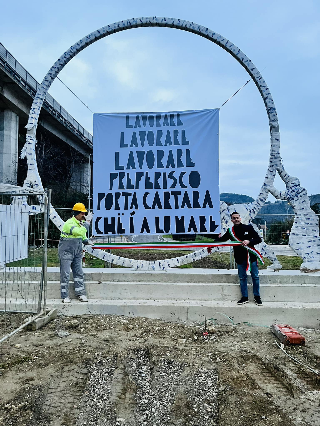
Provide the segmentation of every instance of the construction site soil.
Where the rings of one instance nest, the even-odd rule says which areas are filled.
[[[59,316],[44,327],[36,331],[22,330],[0,345],[0,425],[7,426],[172,426],[207,426],[211,425],[234,426],[267,426],[320,425],[320,344],[320,329],[298,329],[306,337],[306,345],[279,347],[279,343],[267,325],[233,324],[232,320],[222,316],[203,324],[179,324],[150,319],[105,315],[74,317]],[[23,323],[26,318],[25,314],[3,314],[0,318],[0,336],[5,335]]]

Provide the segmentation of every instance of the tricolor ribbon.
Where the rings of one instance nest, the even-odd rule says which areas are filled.
[[[131,242],[117,243],[95,243],[93,247],[95,249],[131,249],[190,249],[197,248],[220,247],[229,247],[238,246],[242,244],[240,242],[222,243],[200,242],[202,243],[188,242],[166,242],[138,243]]]
[[[246,271],[250,270],[251,268],[251,264],[250,259],[249,252],[255,255],[261,265],[264,265],[264,261],[262,256],[259,251],[252,247],[247,246],[243,246],[247,251],[247,266]],[[231,240],[236,241],[242,244],[242,241],[236,236],[234,231],[234,227],[230,228],[229,227],[228,231],[231,237]]]

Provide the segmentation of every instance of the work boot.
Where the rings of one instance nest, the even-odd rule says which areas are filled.
[[[242,305],[248,303],[249,301],[248,302],[248,297],[242,297],[237,303],[238,305]]]
[[[68,297],[65,298],[61,301],[64,303],[71,303],[71,299]]]
[[[84,302],[88,302],[88,299],[86,295],[81,295],[79,296],[78,297],[79,301]]]
[[[262,306],[262,302],[260,296],[254,296],[254,298],[256,305],[261,306]]]

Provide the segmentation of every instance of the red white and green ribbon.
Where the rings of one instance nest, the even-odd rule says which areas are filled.
[[[195,261],[207,256],[210,252],[207,248],[224,247],[232,247],[242,245],[242,241],[237,238],[234,234],[230,233],[232,242],[221,243],[217,242],[180,242],[172,241],[145,243],[126,242],[112,243],[95,243],[94,246],[85,246],[86,251],[105,261],[109,261],[109,256],[112,256],[111,263],[113,263],[114,259],[121,261],[121,266],[130,267],[134,267],[135,269],[162,270],[182,265],[190,262],[190,260]],[[107,253],[102,250],[114,250],[118,249],[198,249],[198,250],[180,257],[158,261],[149,261],[129,259]],[[249,247],[244,247],[249,251],[256,255],[261,263],[263,264],[263,260],[261,255],[256,249]]]
[[[140,243],[129,242],[121,243],[95,243],[93,247],[95,249],[112,249],[110,250],[119,249],[187,249],[215,247],[225,247],[236,246],[241,245],[241,242],[224,243],[204,242],[169,242],[164,242]]]
[[[261,265],[264,265],[264,261],[262,256],[259,251],[252,247],[247,246],[243,246],[246,250],[247,248],[247,271],[251,268],[249,252],[255,255]],[[242,241],[235,235],[234,228],[234,227],[228,229],[229,233],[231,237],[231,240],[239,242],[241,245]]]

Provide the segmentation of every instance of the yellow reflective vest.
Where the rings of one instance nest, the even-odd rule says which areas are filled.
[[[88,240],[87,235],[86,237],[87,230],[85,226],[84,227],[80,221],[79,221],[74,217],[72,217],[65,222],[62,229],[61,236],[63,238],[81,238],[84,242]]]

